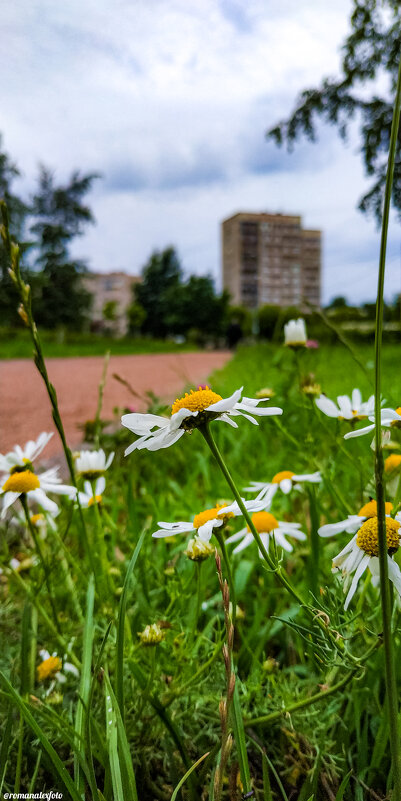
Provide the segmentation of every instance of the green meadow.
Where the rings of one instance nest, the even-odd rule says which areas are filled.
[[[373,390],[373,348],[359,345],[355,354],[342,345],[296,350],[267,344],[240,348],[225,368],[211,376],[210,387],[225,399],[243,385],[244,395],[253,398],[259,390],[269,388],[275,396],[260,404],[282,408],[282,416],[257,417],[258,427],[243,416],[233,417],[238,429],[215,419],[209,427],[243,497],[250,500],[256,493],[242,491],[251,482],[269,482],[283,470],[300,476],[321,472],[319,483],[302,482],[287,494],[278,489],[267,511],[282,527],[296,522],[305,539],[285,535],[290,551],[279,546],[272,535],[266,547],[273,567],[260,557],[255,541],[237,555],[226,539],[247,525],[241,516],[230,518],[212,532],[209,555],[201,562],[188,557],[190,533],[152,539],[159,522],[192,521],[199,512],[234,501],[233,494],[199,430],[188,431],[174,445],[157,451],[136,450],[125,458],[124,451],[137,437],[123,426],[89,445],[116,452],[100,497],[92,480],[93,502],[78,505],[64,496],[48,495],[59,504],[60,514],[24,523],[22,504],[17,500],[1,524],[1,625],[3,636],[0,708],[3,736],[0,760],[2,792],[45,792],[51,787],[74,799],[239,799],[252,792],[255,799],[382,799],[391,785],[379,590],[368,569],[362,575],[347,611],[341,572],[332,575],[332,560],[352,537],[346,531],[323,539],[317,533],[318,526],[354,516],[374,494],[374,458],[371,435],[344,441],[343,436],[354,424],[325,416],[301,386],[315,384],[332,400],[359,387],[365,402]],[[401,386],[397,366],[398,346],[383,349],[385,406],[397,407]],[[399,665],[399,599],[394,591],[394,645]],[[400,452],[400,432],[394,427],[386,455]],[[387,483],[388,499],[399,495],[398,475],[390,474]],[[214,552],[221,556],[221,579],[230,582],[222,594]],[[172,410],[156,405],[149,411],[169,415]]]

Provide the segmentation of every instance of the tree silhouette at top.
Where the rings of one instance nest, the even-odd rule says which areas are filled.
[[[286,142],[289,148],[302,134],[312,141],[316,141],[316,122],[318,117],[337,127],[342,138],[346,139],[350,120],[359,115],[360,125],[361,151],[367,175],[373,176],[373,183],[367,194],[360,199],[359,208],[364,212],[373,213],[380,221],[396,83],[401,49],[401,3],[394,0],[383,0],[380,4],[373,0],[353,0],[353,8],[351,16],[351,32],[343,44],[342,73],[338,79],[326,78],[318,88],[308,89],[302,92],[290,117],[282,121],[268,131],[267,136],[272,138],[280,145]],[[399,133],[393,188],[393,203],[401,217],[401,142]],[[372,84],[371,95],[366,90],[366,84]]]

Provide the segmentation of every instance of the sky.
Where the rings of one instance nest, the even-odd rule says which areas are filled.
[[[87,260],[91,270],[103,272],[121,270],[138,275],[153,250],[175,245],[186,273],[211,274],[221,288],[220,222],[238,211],[260,211],[302,214],[303,226],[323,231],[323,302],[344,294],[351,303],[375,300],[380,236],[375,221],[357,211],[357,201],[370,185],[364,174],[355,128],[346,146],[330,126],[321,126],[317,145],[301,141],[291,154],[266,139],[265,131],[289,114],[300,90],[318,85],[323,76],[339,74],[341,44],[348,31],[351,0],[190,0],[68,0],[14,0],[2,8],[2,76],[0,96],[2,144],[23,174],[13,188],[26,196],[33,191],[39,162],[51,167],[60,183],[75,169],[102,174],[87,199],[97,220],[74,245],[74,254]],[[398,225],[392,220],[389,237],[386,288],[388,299],[401,289],[401,261]]]

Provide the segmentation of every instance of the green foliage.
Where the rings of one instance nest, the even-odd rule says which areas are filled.
[[[108,474],[99,517],[92,508],[82,510],[93,554],[105,550],[108,580],[104,594],[88,589],[89,566],[80,531],[79,516],[66,499],[57,518],[58,536],[49,528],[42,544],[51,571],[49,577],[62,636],[52,622],[52,610],[40,565],[15,575],[7,567],[16,554],[35,553],[24,526],[3,521],[0,542],[1,584],[0,625],[4,639],[0,663],[4,676],[0,698],[0,723],[4,736],[0,756],[0,781],[4,771],[3,792],[13,792],[19,745],[22,741],[20,791],[40,792],[55,786],[78,798],[84,781],[88,798],[96,798],[95,786],[107,801],[122,798],[169,801],[179,784],[183,799],[200,799],[208,790],[220,743],[219,703],[225,687],[222,647],[226,635],[214,558],[202,563],[200,584],[201,604],[195,632],[196,566],[184,556],[186,536],[169,541],[151,539],[159,520],[190,520],[194,513],[228,497],[228,489],[197,430],[172,447],[153,453],[139,450],[126,459],[122,453],[135,436],[118,426],[115,434],[101,434],[101,445],[117,453]],[[230,801],[237,781],[239,749],[247,754],[256,799],[308,798],[325,801],[328,787],[335,798],[351,801],[384,795],[390,766],[377,589],[369,583],[356,597],[351,609],[344,614],[342,584],[331,573],[331,559],[350,538],[344,534],[317,543],[320,549],[317,606],[344,638],[348,652],[360,657],[378,641],[365,669],[348,681],[349,656],[343,661],[263,566],[253,545],[237,556],[229,554],[239,608],[233,649],[237,678],[237,702],[246,725],[233,748],[222,799]],[[304,473],[320,468],[324,477],[312,499],[306,492],[276,493],[271,512],[281,520],[297,520],[309,535],[315,514],[321,522],[333,522],[355,512],[370,493],[374,457],[368,437],[343,443],[348,423],[326,419],[298,389],[298,371],[312,373],[330,398],[360,386],[365,400],[372,387],[371,347],[361,346],[357,353],[364,370],[341,345],[301,353],[298,368],[292,351],[268,343],[238,349],[234,358],[211,378],[212,387],[225,397],[243,383],[249,396],[267,384],[275,390],[274,404],[284,408],[283,418],[261,419],[258,428],[238,417],[239,429],[213,423],[215,436],[240,488],[255,480],[268,480],[281,468]],[[30,666],[40,647],[66,656],[80,667],[80,678],[68,673],[65,684],[39,683]],[[302,594],[309,599],[314,567],[309,540],[293,543],[293,552],[281,555],[283,565]],[[384,392],[389,405],[396,404],[401,393],[401,378],[393,369],[399,350],[393,345],[384,349]],[[165,640],[152,648],[139,645],[137,632],[159,620]],[[64,555],[81,610],[87,609],[86,620],[81,621],[60,555]],[[348,680],[337,693],[319,698],[322,688]],[[37,633],[31,636],[32,604],[38,613]],[[19,717],[9,713],[16,708],[25,720],[21,742]],[[240,518],[229,522],[231,533],[244,524]],[[252,721],[273,714],[273,720],[253,725]],[[399,657],[399,634],[394,635]]]
[[[226,312],[226,325],[237,322],[240,326],[244,336],[249,336],[252,332],[252,314],[246,307],[234,305],[229,305]]]
[[[23,240],[23,230],[24,222],[28,213],[28,207],[13,191],[14,180],[20,175],[19,170],[2,149],[2,140],[0,135],[0,197],[6,201],[8,209],[11,235],[20,242]],[[17,310],[19,302],[15,287],[8,273],[9,266],[2,240],[0,238],[0,318],[3,325],[16,325],[19,321]],[[23,252],[27,249],[27,243],[21,247]]]
[[[280,145],[286,141],[289,147],[304,133],[311,142],[316,140],[316,118],[320,117],[337,127],[342,138],[346,138],[350,123],[357,115],[360,120],[360,133],[361,147],[366,173],[374,179],[372,186],[359,202],[359,208],[365,212],[372,212],[380,221],[381,217],[395,91],[401,46],[401,11],[399,3],[391,0],[378,3],[374,0],[353,0],[351,19],[351,30],[342,47],[343,56],[340,78],[325,78],[318,88],[308,89],[302,92],[290,117],[272,128],[267,134]],[[392,196],[395,208],[401,213],[401,146],[398,138]],[[370,96],[366,89],[367,84],[372,84]]]
[[[161,252],[155,251],[142,271],[142,281],[134,286],[134,296],[146,314],[142,324],[142,331],[156,337],[164,337],[170,332],[167,323],[167,317],[171,312],[169,307],[182,280],[182,269],[174,248],[170,247]]]
[[[93,174],[82,175],[78,172],[73,173],[66,185],[55,185],[53,173],[47,168],[41,165],[37,191],[32,200],[32,214],[35,220],[29,229],[35,238],[36,264],[41,270],[41,282],[40,291],[34,303],[35,317],[38,323],[48,329],[65,326],[74,330],[80,330],[84,327],[91,302],[91,294],[83,288],[81,278],[86,269],[85,263],[71,258],[69,248],[73,239],[83,233],[85,225],[93,221],[93,216],[89,207],[83,203],[83,199],[90,189],[97,175]]]
[[[224,323],[229,296],[225,293],[220,296],[216,295],[212,279],[207,276],[191,276],[185,281],[180,263],[174,248],[170,247],[161,252],[154,252],[142,273],[142,281],[134,286],[134,296],[136,300],[133,310],[135,325],[140,325],[142,332],[154,337],[183,336],[191,332],[191,338],[201,344],[213,337],[223,333]]]
[[[146,318],[146,313],[144,309],[139,302],[133,302],[128,309],[129,333],[131,335],[138,335],[143,325]]]
[[[49,357],[85,356],[96,355],[103,356],[108,349],[114,355],[122,354],[162,353],[186,351],[196,349],[193,343],[178,344],[170,340],[160,340],[143,337],[127,337],[120,339],[106,335],[100,336],[88,333],[82,333],[66,330],[41,330],[41,339],[46,348],[46,352]],[[26,329],[0,328],[0,359],[21,358],[30,358],[32,354],[32,345],[29,333]]]
[[[102,313],[104,321],[112,322],[116,320],[117,314],[118,303],[114,300],[110,300],[104,304]]]

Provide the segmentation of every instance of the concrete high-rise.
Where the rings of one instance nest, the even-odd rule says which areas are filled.
[[[222,222],[222,256],[223,288],[229,291],[232,303],[244,306],[251,309],[267,304],[282,306],[297,306],[302,308],[306,301],[315,306],[320,306],[321,278],[321,232],[317,230],[306,230],[302,228],[301,217],[281,214],[239,212]]]

